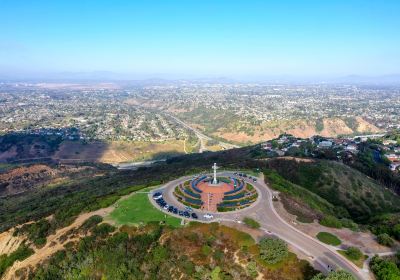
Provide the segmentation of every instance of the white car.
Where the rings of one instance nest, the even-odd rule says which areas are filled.
[[[153,199],[156,200],[157,200],[163,197],[162,193],[156,193],[154,194],[153,195]]]
[[[208,219],[212,219],[213,217],[213,215],[206,213],[208,214],[203,215],[204,218]]]
[[[167,210],[169,206],[167,203],[163,208],[165,210]]]

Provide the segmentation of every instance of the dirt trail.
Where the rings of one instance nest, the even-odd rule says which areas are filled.
[[[46,245],[40,249],[35,248],[35,253],[26,259],[22,261],[16,261],[13,266],[9,268],[2,278],[2,280],[8,280],[19,279],[15,277],[15,272],[19,269],[24,268],[30,266],[35,267],[39,263],[43,261],[50,256],[56,252],[63,249],[64,244],[72,240],[68,239],[63,242],[60,242],[59,238],[72,229],[80,227],[85,220],[94,215],[99,215],[103,217],[107,216],[114,208],[110,207],[91,212],[90,212],[84,213],[78,216],[74,222],[70,225],[64,228],[58,230],[53,234],[48,236]],[[0,237],[4,234],[3,232]]]

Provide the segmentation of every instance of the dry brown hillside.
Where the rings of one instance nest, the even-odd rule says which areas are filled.
[[[285,120],[265,122],[259,126],[254,128],[254,133],[248,133],[240,131],[234,131],[228,128],[220,129],[212,135],[222,138],[228,141],[244,144],[247,143],[256,143],[272,139],[277,137],[283,133],[288,133],[301,138],[307,138],[316,135],[321,135],[327,137],[334,137],[340,135],[345,135],[357,133],[379,132],[379,128],[360,117],[356,117],[354,120],[354,125],[356,129],[350,127],[345,121],[340,118],[326,118],[322,120],[322,130],[318,130],[317,121],[300,119],[296,120]]]

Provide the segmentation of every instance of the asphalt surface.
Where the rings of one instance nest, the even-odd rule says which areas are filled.
[[[205,222],[232,221],[241,222],[244,217],[250,217],[256,220],[261,224],[261,228],[267,234],[276,236],[284,240],[307,256],[309,261],[318,269],[324,272],[341,269],[351,272],[357,279],[370,279],[369,273],[359,268],[336,252],[334,247],[327,245],[312,237],[307,235],[294,227],[279,216],[274,207],[272,199],[274,194],[264,182],[263,178],[259,178],[256,183],[248,179],[244,179],[253,185],[256,189],[259,195],[258,199],[251,206],[234,212],[216,213],[212,213],[214,219],[207,219],[203,217],[206,212],[197,209],[193,210],[198,214],[200,221]],[[179,202],[173,194],[174,187],[194,177],[192,176],[186,176],[170,182],[153,192],[162,191],[164,200],[169,204],[183,210],[185,206]],[[230,176],[237,177],[231,172],[220,172],[217,176]],[[152,199],[150,193],[149,197],[155,207],[160,208]],[[181,217],[163,210],[170,215]]]
[[[175,121],[188,129],[193,131],[198,138],[200,142],[200,151],[198,152],[203,153],[201,152],[205,151],[205,146],[206,148],[205,141],[215,140],[214,139],[204,134],[198,130],[192,127],[176,117],[172,115],[168,114],[167,115],[175,120]],[[218,141],[219,145],[225,149],[227,149],[238,148],[239,146],[224,142],[220,141]]]

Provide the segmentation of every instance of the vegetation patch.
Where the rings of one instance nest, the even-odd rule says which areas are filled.
[[[339,253],[344,256],[358,266],[358,267],[363,268],[364,260],[365,262],[366,258],[364,254],[358,248],[354,247],[350,247],[346,250],[338,250]]]
[[[0,255],[0,277],[2,276],[7,269],[13,265],[15,261],[21,261],[32,255],[34,251],[30,248],[24,244],[21,244],[16,251],[15,251],[8,255]]]
[[[288,257],[288,250],[287,245],[283,240],[275,238],[265,238],[260,241],[259,247],[260,245],[260,258],[269,264],[274,264],[278,263],[282,261]]]
[[[340,220],[333,216],[325,216],[320,222],[320,224],[327,227],[336,228],[342,228],[342,224]]]
[[[245,217],[243,220],[243,223],[247,225],[248,227],[256,229],[260,228],[260,223],[253,219],[249,217]]]
[[[370,267],[374,274],[377,280],[391,280],[400,279],[400,270],[396,264],[396,263],[390,260],[387,260],[382,258],[378,256],[374,256],[371,260],[370,263]]]
[[[104,226],[100,225],[95,227],[91,236],[86,237],[63,250],[56,253],[34,271],[24,271],[35,279],[43,280],[80,278],[89,279],[225,279],[254,279],[255,275],[263,274],[266,279],[311,279],[317,272],[305,261],[301,261],[293,254],[289,254],[283,249],[287,247],[258,245],[251,236],[241,231],[214,223],[207,224],[197,223],[190,223],[187,227],[177,228],[172,228],[154,223],[150,223],[142,227],[134,227],[124,226],[119,229],[114,229],[108,225]],[[259,261],[259,253],[265,250],[274,251],[281,264],[280,269],[273,269]],[[96,229],[102,227],[102,230]]]
[[[166,214],[159,210],[154,207],[149,200],[148,195],[144,193],[138,193],[130,196],[129,197],[118,202],[115,209],[110,213],[110,218],[115,221],[119,225],[135,225],[144,224],[150,222],[164,222],[169,225],[176,227],[180,226],[180,219],[171,216]]]
[[[336,236],[330,233],[326,232],[319,232],[317,235],[318,240],[329,245],[337,246],[341,244],[341,240]]]

